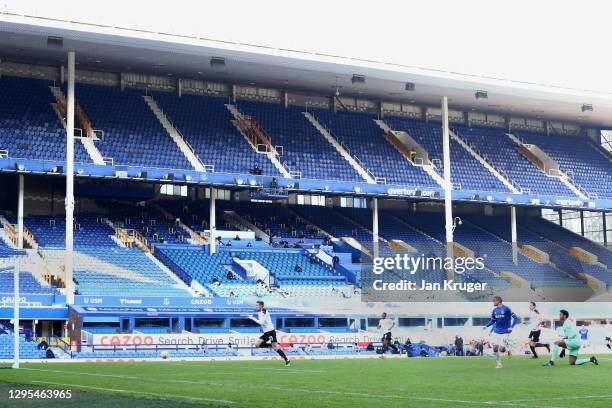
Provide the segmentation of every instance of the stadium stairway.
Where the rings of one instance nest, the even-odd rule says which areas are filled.
[[[520,192],[512,183],[509,179],[505,176],[488,161],[484,157],[480,155],[478,151],[455,133],[451,130],[449,131],[450,137],[457,141],[459,145],[463,147],[467,151],[477,160],[481,163],[481,165],[485,168],[499,180],[511,191],[516,194],[519,194]]]
[[[245,100],[241,100],[236,104],[240,111],[256,119],[271,137],[273,144],[282,146],[282,162],[289,170],[299,172],[302,179],[337,180],[348,182],[363,182],[363,178],[353,168],[312,124],[304,115],[304,108],[299,106],[284,106],[278,103]]]
[[[518,151],[524,155],[529,160],[547,175],[557,178],[560,182],[564,184],[575,194],[582,199],[587,199],[587,193],[578,185],[574,183],[567,173],[563,172],[558,162],[550,156],[542,149],[538,146],[532,143],[526,143],[518,136],[512,133],[507,133],[508,137],[518,146]]]
[[[205,166],[195,154],[191,147],[180,133],[174,126],[167,117],[151,95],[144,95],[143,97],[146,103],[152,111],[161,124],[195,170],[203,172],[207,170],[212,170],[212,166]]]
[[[0,224],[3,228],[6,237],[10,239],[16,246],[17,243],[17,224],[16,219],[9,220],[5,216],[0,214]],[[34,235],[25,223],[25,220],[24,223],[23,229],[24,235],[24,247],[28,248],[37,249],[39,245]]]
[[[375,119],[374,121],[384,132],[388,142],[394,146],[398,152],[404,156],[411,165],[420,167],[442,188],[446,187],[443,175],[439,174],[437,168],[434,163],[427,158],[427,162],[425,162],[425,156],[429,157],[429,154],[426,149],[422,146],[411,136],[406,132],[393,130],[383,119]],[[409,153],[412,151],[420,155],[421,164],[415,163],[411,158]],[[409,144],[405,143],[409,140]]]
[[[517,150],[518,146],[503,129],[478,126],[469,126],[453,124],[452,131],[489,163],[517,189],[522,193],[531,194],[553,195],[567,197],[575,197],[573,191],[555,177],[548,176]]]
[[[122,90],[119,86],[96,85],[81,83],[77,83],[75,92],[79,99],[79,103],[86,112],[94,127],[104,133],[104,137],[94,143],[106,160],[116,165],[155,167],[166,169],[194,169],[185,156],[170,137],[143,99],[144,91],[130,88]]]
[[[601,148],[596,146],[589,138],[577,135],[558,135],[550,136],[545,134],[525,131],[513,131],[513,135],[523,143],[531,144],[536,146],[543,151],[557,163],[561,171],[566,174],[568,181],[574,185],[590,198],[612,198],[612,192],[610,188],[612,184],[612,156]]]
[[[503,192],[509,192],[507,186],[479,161],[454,138],[450,137],[450,161],[453,190],[479,190]],[[443,138],[441,122],[431,121],[427,122],[406,117],[388,116],[385,121],[394,129],[404,131],[428,151],[429,161],[434,161],[440,174],[444,172],[443,153]]]
[[[77,100],[75,100],[75,136],[78,136],[76,141],[81,143],[93,163],[99,165],[106,165],[106,162],[98,149],[95,145],[94,140],[99,140],[97,135],[92,126],[90,121],[85,112],[79,104]],[[66,123],[65,116],[67,102],[64,94],[60,87],[54,86],[49,86],[50,90],[56,100],[54,107],[63,126],[66,130]],[[76,133],[80,130],[79,134]]]
[[[236,106],[232,104],[226,104],[228,111],[233,115],[234,119],[233,123],[236,128],[243,136],[250,146],[259,154],[265,155],[272,163],[283,177],[288,178],[293,178],[298,175],[292,173],[279,159],[279,155],[278,146],[274,146],[270,137],[256,120],[254,117],[247,116],[240,112]],[[258,147],[261,143],[266,147],[265,152],[261,152]]]
[[[374,184],[376,183],[374,175],[358,161],[360,160],[351,154],[347,147],[334,137],[329,129],[322,125],[311,112],[304,112],[304,115],[307,119],[336,150],[355,170],[367,183]]]

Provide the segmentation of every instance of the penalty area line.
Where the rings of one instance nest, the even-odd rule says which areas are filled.
[[[169,397],[180,399],[195,401],[210,402],[229,404],[235,404],[235,401],[216,399],[201,397],[195,397],[165,393],[163,394],[159,393],[145,392],[113,388],[91,386],[75,384],[43,381],[32,381],[33,384],[58,386],[79,388],[100,391],[120,393],[137,395],[154,396],[160,397],[166,401]]]

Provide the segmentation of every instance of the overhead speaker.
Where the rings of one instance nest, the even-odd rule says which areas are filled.
[[[352,84],[365,84],[366,82],[366,78],[364,75],[354,74],[351,79]]]
[[[225,65],[225,58],[221,57],[212,57],[210,61],[210,66],[214,68],[224,67]]]
[[[63,37],[53,36],[48,36],[47,39],[47,48],[58,49],[62,49],[63,47]]]

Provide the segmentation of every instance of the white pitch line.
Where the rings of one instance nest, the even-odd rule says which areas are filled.
[[[240,366],[236,365],[235,368],[239,368],[241,370],[260,370],[275,371],[279,371],[295,373],[325,373],[325,370],[300,369],[292,368],[284,368],[262,367],[256,367]],[[173,365],[198,367],[198,364],[185,363],[169,363]]]
[[[166,397],[174,397],[180,399],[221,403],[228,404],[235,404],[235,401],[199,397],[195,397],[165,393],[165,394],[121,389],[101,387],[89,386],[76,384],[41,381],[32,381],[33,384],[50,385],[80,388],[93,390],[113,392],[130,394],[162,397],[162,399],[169,399]]]

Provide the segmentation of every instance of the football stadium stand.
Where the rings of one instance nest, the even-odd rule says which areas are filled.
[[[608,284],[612,283],[612,273],[604,267],[588,264],[571,255],[568,249],[536,233],[531,231],[531,220],[526,220],[519,223],[518,236],[517,236],[519,245],[530,245],[535,247],[549,255],[550,261],[559,270],[564,272],[568,275],[578,277],[579,274],[586,273]],[[478,219],[471,218],[471,222],[477,223],[480,227],[489,231],[506,241],[511,241],[510,232],[507,227],[510,223],[509,218],[503,217],[487,217]]]
[[[257,153],[233,124],[233,117],[226,105],[229,100],[218,97],[207,97],[188,95],[178,97],[169,93],[158,92],[153,96],[169,119],[192,147],[195,153],[203,164],[213,166],[215,172],[223,172],[245,174],[250,173],[257,164],[264,175],[280,176],[279,172],[265,154]]]
[[[51,104],[56,101],[49,88],[53,83],[49,81],[34,79],[12,77],[3,75],[0,79],[0,87],[2,91],[0,95],[0,150],[6,150],[9,157],[62,161],[66,159],[66,135],[57,113],[55,113]],[[75,143],[75,162],[91,162],[90,158],[83,146],[79,143]]]
[[[191,165],[156,118],[143,99],[144,93],[138,90],[127,89],[123,91],[117,87],[82,84],[78,84],[76,91],[76,98],[90,119],[94,128],[102,130],[104,135],[103,139],[94,142],[98,149],[105,158],[112,158],[114,164],[120,165],[158,167],[168,169],[191,169]]]
[[[560,166],[561,170],[568,174],[581,188],[596,197],[608,198],[612,197],[612,157],[609,153],[593,145],[591,141],[581,136],[572,136],[556,135],[548,136],[544,134],[524,131],[513,132],[522,142],[536,145],[554,159]]]
[[[24,335],[20,335],[19,340],[19,354],[21,359],[38,359],[46,357],[46,351],[38,348],[38,343],[35,341],[27,340]],[[0,334],[0,359],[8,360],[13,358],[14,348],[13,335],[12,334]]]
[[[92,295],[123,296],[127,294],[134,296],[190,296],[186,286],[178,282],[147,255],[137,248],[106,247],[90,247],[84,246],[77,249],[74,255],[74,278],[79,294]],[[46,259],[58,262],[62,262],[65,256],[64,250],[42,249],[43,255]]]
[[[377,117],[363,113],[341,112],[335,113],[329,110],[313,109],[311,113],[320,123],[330,130],[337,139],[347,146],[350,151],[359,158],[368,170],[378,178],[384,178],[389,183],[405,184],[417,187],[438,187],[437,183],[420,167],[410,164],[406,158],[387,142],[381,129],[374,121]]]
[[[85,246],[90,247],[102,246],[105,247],[117,245],[110,238],[115,232],[113,228],[103,221],[102,217],[88,214],[84,214],[75,217],[74,226],[74,243],[75,247]],[[65,248],[65,218],[58,216],[30,216],[25,218],[24,223],[32,232],[41,247],[52,248]]]
[[[530,161],[519,151],[516,143],[501,129],[482,127],[458,125],[454,124],[452,128],[456,135],[461,138],[470,146],[477,150],[481,156],[487,159],[494,167],[508,178],[518,190],[534,194],[554,195],[570,197],[575,197],[573,192],[556,178],[547,175]]]
[[[246,114],[254,116],[270,135],[274,144],[282,146],[282,159],[289,169],[301,172],[301,178],[307,178],[327,180],[364,181],[355,170],[321,134],[311,125],[303,114],[304,108],[292,106],[285,108],[278,104],[245,101],[238,103],[239,109]]]
[[[465,149],[455,140],[451,139],[450,143],[451,161],[451,175],[453,184],[455,188],[467,190],[477,190],[500,191],[507,192],[508,188],[497,178],[491,173]],[[443,174],[443,167],[442,160],[443,156],[442,145],[442,130],[439,122],[424,122],[420,120],[395,117],[390,116],[385,118],[386,122],[395,130],[401,130],[406,132],[418,141],[427,150],[430,161],[434,161],[440,164],[439,172]]]

